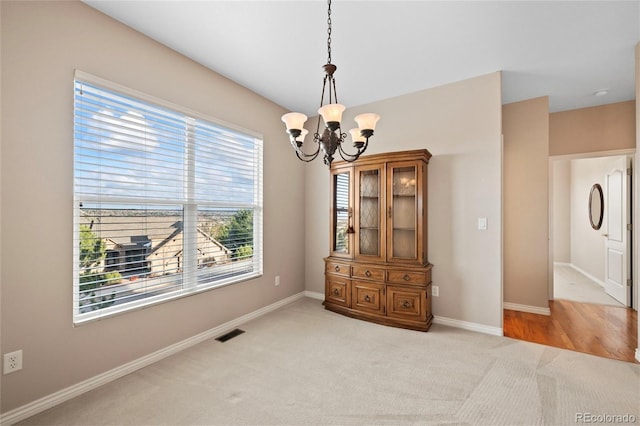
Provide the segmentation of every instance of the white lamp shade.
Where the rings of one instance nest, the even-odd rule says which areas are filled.
[[[307,130],[303,128],[301,131],[301,135],[296,139],[300,141],[300,142],[304,142],[304,140],[307,134],[308,134],[308,130]]]
[[[284,123],[285,123],[287,130],[295,129],[302,130],[307,119],[306,115],[299,113],[292,112],[290,113],[284,114],[281,118]]]
[[[365,142],[365,137],[361,135],[361,132],[359,128],[354,128],[349,130],[350,133],[353,141],[354,143],[357,142]]]
[[[353,119],[357,122],[359,128],[363,130],[375,130],[376,123],[380,118],[379,114],[371,113],[367,113],[363,114],[360,114]]]
[[[346,108],[343,104],[328,104],[318,109],[318,112],[322,117],[325,123],[332,122],[341,122],[342,118],[342,114]]]

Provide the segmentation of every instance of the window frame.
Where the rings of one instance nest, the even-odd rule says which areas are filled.
[[[73,84],[74,96],[73,115],[74,119],[73,200],[73,320],[74,326],[145,308],[174,300],[261,277],[264,273],[263,216],[264,209],[263,200],[264,163],[263,138],[261,134],[153,96],[127,87],[79,70],[75,70]],[[76,94],[76,82],[82,82],[123,95],[139,102],[163,108],[182,115],[186,123],[203,122],[207,124],[237,132],[254,139],[256,159],[255,163],[254,202],[199,202],[189,195],[172,201],[172,205],[181,205],[184,218],[184,241],[183,249],[186,263],[191,262],[181,273],[183,288],[163,294],[149,296],[134,302],[126,302],[88,312],[80,312],[80,242],[81,207],[82,203],[99,202],[138,205],[146,205],[163,204],[155,200],[134,201],[117,197],[85,196],[76,192]],[[242,274],[200,283],[198,277],[198,266],[195,253],[197,249],[196,238],[192,238],[198,233],[198,208],[226,208],[249,209],[253,211],[253,270]],[[192,164],[187,167],[189,177],[187,185],[193,187],[195,160],[192,155],[187,154],[186,162]],[[195,137],[184,140],[188,152],[194,152]],[[105,266],[108,257],[105,253]]]

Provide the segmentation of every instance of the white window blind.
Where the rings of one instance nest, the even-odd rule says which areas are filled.
[[[188,110],[78,71],[75,78],[74,131],[74,319],[77,323],[252,278],[262,275],[262,140],[258,135],[221,124]]]

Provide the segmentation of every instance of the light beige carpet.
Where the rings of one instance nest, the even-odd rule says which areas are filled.
[[[487,335],[436,325],[427,333],[391,328],[344,317],[324,310],[319,300],[303,299],[240,327],[247,332],[224,343],[212,339],[24,421],[25,425],[206,425],[248,424],[253,425],[340,425],[344,424],[417,425],[572,425],[585,423],[577,417],[631,415],[640,424],[640,365],[622,362],[501,337]]]

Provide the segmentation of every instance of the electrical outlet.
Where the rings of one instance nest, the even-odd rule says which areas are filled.
[[[279,286],[280,284],[280,276],[275,276],[275,286]]]
[[[432,284],[431,292],[433,297],[438,297],[439,295],[439,286],[433,286]]]
[[[4,356],[4,364],[3,373],[8,374],[22,369],[22,350],[18,350],[10,353],[6,353]]]

